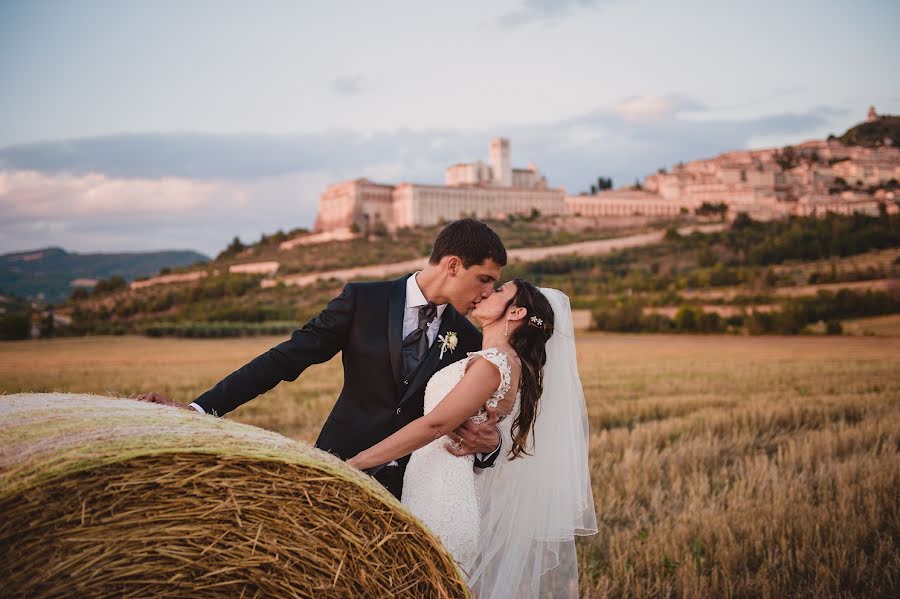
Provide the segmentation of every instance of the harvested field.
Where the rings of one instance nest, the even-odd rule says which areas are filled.
[[[579,361],[592,427],[591,466],[600,533],[579,543],[583,597],[895,597],[900,577],[900,337],[776,337],[625,335],[590,333],[579,336]],[[124,337],[0,344],[0,384],[5,392],[54,390],[124,394],[154,389],[186,402],[279,339],[179,340]],[[262,426],[305,441],[314,439],[340,389],[341,367],[337,358],[237,410],[228,418]]]

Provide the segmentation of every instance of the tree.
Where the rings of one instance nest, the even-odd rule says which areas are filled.
[[[124,278],[114,275],[107,279],[99,279],[93,290],[93,294],[94,296],[106,294],[121,290],[127,288],[127,283]]]
[[[702,311],[698,308],[687,306],[682,306],[677,311],[674,318],[675,325],[677,330],[683,332],[692,332],[697,330]]]
[[[89,294],[88,290],[82,287],[76,287],[70,295],[70,299],[72,302],[76,302],[84,300],[88,298]]]
[[[774,160],[783,170],[787,170],[796,165],[799,161],[799,157],[792,146],[787,146],[779,152],[775,152],[774,156]]]
[[[610,178],[600,176],[602,177],[598,177],[596,185],[591,184],[592,194],[606,190],[612,189],[613,185],[613,180]]]
[[[243,244],[238,236],[235,236],[232,241],[226,249],[229,254],[236,254],[246,249],[246,246]]]
[[[682,239],[682,235],[679,232],[677,227],[673,226],[667,228],[664,238],[665,241],[678,241]]]
[[[728,211],[728,206],[725,202],[713,203],[704,201],[701,206],[695,209],[695,214],[699,216],[704,216],[719,215],[720,220],[723,220]]]
[[[718,257],[709,245],[708,243],[704,243],[697,251],[696,257],[698,266],[705,268],[714,266],[718,261]]]
[[[54,336],[55,330],[55,322],[53,310],[51,308],[46,314],[41,323],[40,330],[40,336],[43,338],[49,338]]]
[[[236,255],[246,249],[246,247],[241,241],[238,236],[235,236],[232,241],[217,257],[217,259],[232,257]]]
[[[739,230],[746,229],[752,227],[755,221],[746,213],[742,212],[739,212],[736,217],[731,226],[732,230]]]
[[[0,339],[5,340],[20,340],[29,338],[31,331],[31,317],[29,313],[10,312],[5,314],[0,314]]]

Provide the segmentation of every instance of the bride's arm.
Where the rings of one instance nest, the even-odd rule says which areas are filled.
[[[405,456],[454,430],[482,407],[500,385],[500,374],[496,367],[483,359],[476,359],[460,381],[442,401],[430,412],[424,416],[415,420],[379,443],[351,458],[347,463],[359,469],[367,469]]]

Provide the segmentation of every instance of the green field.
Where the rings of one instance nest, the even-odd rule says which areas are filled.
[[[600,533],[579,543],[583,595],[591,597],[892,597],[900,581],[900,337],[787,337],[619,335],[592,333],[579,337],[579,362],[591,423],[591,468]],[[219,340],[152,339],[135,337],[90,337],[0,344],[0,392],[72,391],[124,396],[152,389],[186,402],[281,338],[267,337]],[[306,371],[296,383],[286,383],[227,416],[312,442],[340,389],[341,367],[338,359]]]

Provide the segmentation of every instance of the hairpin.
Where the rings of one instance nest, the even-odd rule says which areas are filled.
[[[544,321],[536,316],[531,316],[529,323],[537,327],[542,327]]]

